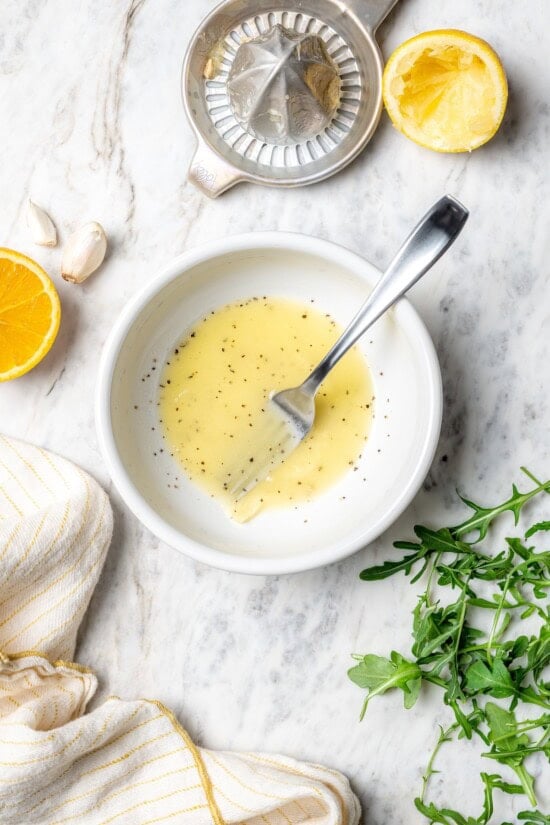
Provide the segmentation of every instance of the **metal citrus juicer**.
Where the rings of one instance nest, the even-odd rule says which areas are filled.
[[[398,0],[225,0],[206,17],[194,35],[186,53],[182,75],[183,98],[186,112],[197,139],[197,147],[189,169],[189,179],[209,197],[216,197],[241,180],[286,188],[313,183],[335,174],[353,160],[365,146],[375,130],[382,108],[381,84],[383,61],[374,35],[378,26]]]

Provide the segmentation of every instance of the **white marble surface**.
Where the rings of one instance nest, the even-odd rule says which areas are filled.
[[[346,771],[361,797],[368,825],[420,822],[411,804],[437,725],[448,717],[433,696],[424,696],[413,711],[405,712],[397,695],[375,702],[363,724],[357,720],[362,695],[345,679],[351,651],[409,651],[409,625],[415,590],[401,577],[376,585],[361,584],[357,575],[366,563],[386,555],[393,539],[406,536],[417,519],[453,519],[457,514],[454,487],[493,501],[505,495],[522,462],[546,477],[550,474],[548,369],[550,316],[547,272],[550,171],[548,162],[550,10],[545,0],[463,0],[459,3],[402,0],[380,34],[385,55],[410,35],[430,28],[460,26],[490,40],[502,56],[510,81],[510,103],[502,130],[489,146],[471,155],[441,156],[422,150],[395,132],[385,116],[370,146],[347,171],[315,187],[284,192],[241,186],[211,203],[184,180],[194,142],[180,104],[179,79],[182,56],[192,30],[213,4],[212,0],[92,0],[3,0],[0,39],[0,242],[34,255],[57,277],[60,253],[33,247],[24,224],[24,204],[29,195],[53,213],[63,239],[81,221],[100,220],[112,241],[104,269],[79,289],[56,278],[65,311],[61,331],[51,355],[28,376],[0,387],[0,430],[43,445],[80,463],[110,490],[116,517],[115,535],[104,571],[80,635],[78,660],[95,668],[101,679],[100,695],[155,696],[174,708],[194,736],[209,747],[280,750]],[[129,297],[150,279],[157,267],[182,250],[211,239],[255,229],[297,230],[340,242],[382,266],[411,223],[445,190],[455,194],[472,209],[469,225],[453,251],[415,291],[413,299],[430,328],[439,351],[445,386],[445,408],[442,438],[430,476],[412,507],[376,545],[333,567],[287,578],[253,579],[212,570],[190,562],[156,540],[130,515],[111,486],[98,452],[93,419],[92,398],[99,352],[113,321]],[[471,771],[462,758],[447,787],[450,801],[463,794]],[[478,808],[480,793],[474,783],[462,804]]]

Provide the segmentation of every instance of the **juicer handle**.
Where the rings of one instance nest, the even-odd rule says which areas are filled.
[[[374,33],[378,27],[396,4],[398,0],[348,0],[348,4],[362,22],[370,31]]]
[[[215,198],[243,179],[242,174],[235,168],[221,158],[199,137],[197,141],[197,146],[189,168],[188,179],[206,195],[211,198]]]

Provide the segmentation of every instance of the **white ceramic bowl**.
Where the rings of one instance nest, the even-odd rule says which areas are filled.
[[[237,299],[266,294],[309,302],[312,297],[317,308],[328,312],[344,326],[360,306],[381,273],[358,255],[334,244],[298,234],[270,232],[244,235],[215,242],[188,252],[175,259],[125,308],[109,336],[102,356],[96,398],[96,421],[101,448],[112,479],[129,508],[151,531],[168,544],[192,558],[226,570],[256,574],[284,574],[318,567],[344,558],[373,541],[401,514],[418,490],[429,469],[439,436],[442,407],[441,379],[438,362],[431,339],[413,307],[404,299],[376,323],[359,344],[370,366],[375,390],[375,419],[358,471],[348,473],[340,482],[310,503],[263,513],[244,526],[231,522],[214,500],[182,477],[181,468],[163,447],[158,420],[158,385],[163,364],[180,336],[209,311]],[[177,490],[169,483],[176,473],[181,478]]]

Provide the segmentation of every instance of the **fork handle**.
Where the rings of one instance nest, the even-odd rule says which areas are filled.
[[[445,252],[455,240],[466,222],[469,212],[460,202],[447,194],[434,204],[409,235],[395,256],[370,295],[339,339],[302,385],[303,390],[313,396],[328,373],[342,357],[385,311],[391,306],[421,278]]]

